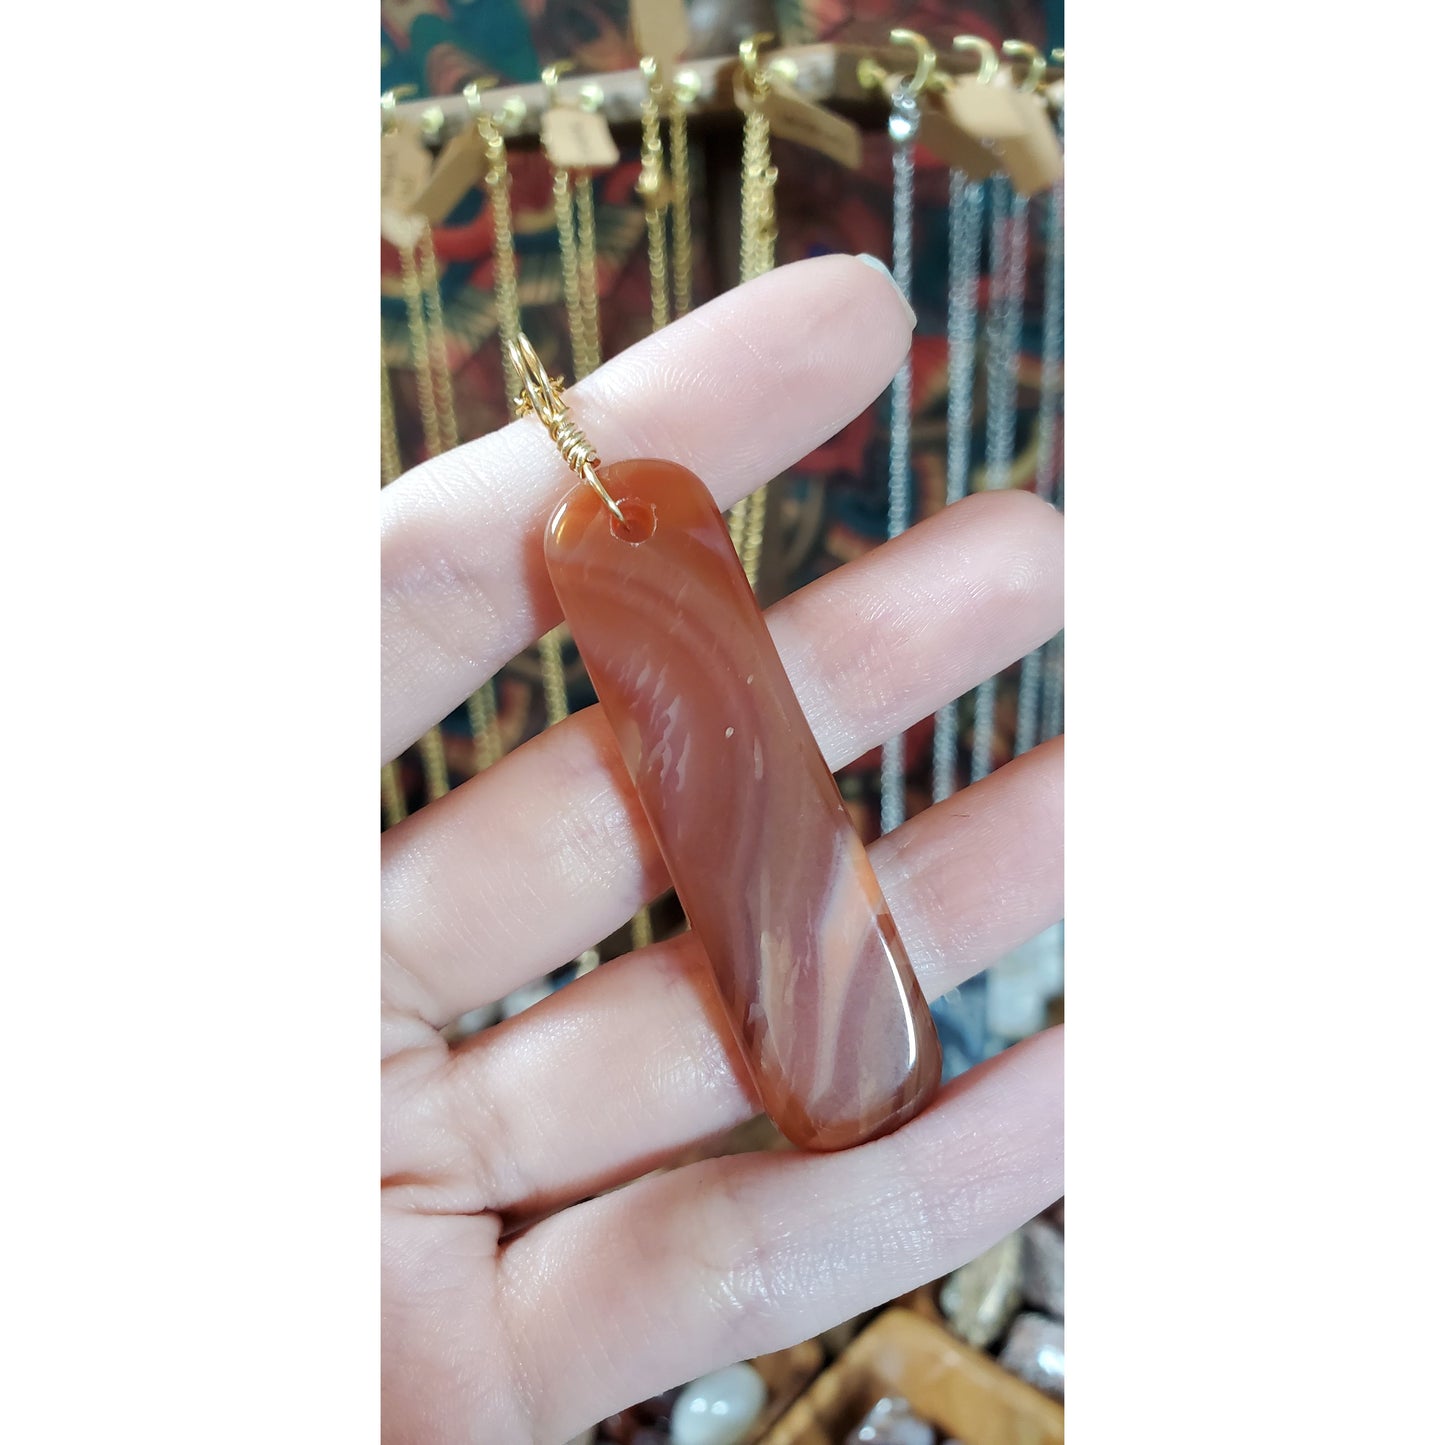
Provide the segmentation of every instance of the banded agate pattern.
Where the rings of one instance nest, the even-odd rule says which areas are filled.
[[[642,459],[601,468],[600,477],[628,520],[618,524],[592,489],[580,484],[560,504],[547,527],[546,556],[549,573],[687,915],[712,968],[721,999],[763,1105],[783,1133],[798,1146],[821,1151],[848,1147],[890,1131],[920,1111],[937,1089],[942,1061],[932,1019],[866,854],[798,702],[711,495],[696,476],[674,463]]]

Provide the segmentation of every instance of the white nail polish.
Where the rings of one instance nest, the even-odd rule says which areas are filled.
[[[889,267],[877,257],[867,253],[858,253],[855,258],[864,264],[884,275],[893,285],[896,293],[909,314],[911,325],[916,325],[916,314],[898,286]]]

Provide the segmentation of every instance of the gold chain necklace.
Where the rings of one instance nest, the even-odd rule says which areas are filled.
[[[443,426],[447,427],[455,445],[455,421],[449,370],[446,365],[444,336],[437,336],[442,328],[439,297],[436,293],[435,257],[428,226],[423,224],[416,248],[405,245],[399,247],[410,344],[426,451],[431,458],[443,453]],[[449,778],[441,729],[433,727],[418,742],[428,800],[434,801],[449,792]],[[436,294],[430,319],[427,314],[426,292]],[[422,253],[421,269],[417,260],[417,249]]]
[[[402,469],[390,378],[383,349],[380,368],[381,432],[381,486],[387,485],[399,475]],[[393,826],[406,816],[406,802],[396,761],[389,761],[381,769],[381,798],[385,827]]]
[[[644,206],[647,231],[653,331],[659,330],[669,323],[669,309],[666,216],[669,203],[669,194],[663,167],[663,152],[660,111],[664,91],[655,59],[645,56],[640,63],[646,82],[646,90],[641,110],[642,140],[641,163],[643,168],[636,188]]]
[[[690,178],[686,105],[689,99],[680,81],[675,78],[669,92],[672,236],[672,271],[674,314],[680,318],[690,310],[693,290],[690,200]]]
[[[766,72],[758,67],[757,47],[764,36],[756,36],[741,43],[739,52],[749,99],[744,118],[742,156],[740,281],[744,283],[772,269],[775,263],[776,219],[775,190],[778,170],[771,162],[769,121],[763,103],[769,90]],[[749,583],[756,589],[766,517],[768,488],[766,483],[734,506],[729,513],[729,532],[741,559]]]

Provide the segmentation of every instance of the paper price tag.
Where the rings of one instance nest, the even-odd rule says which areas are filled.
[[[1019,137],[1024,133],[1027,123],[1016,102],[1020,98],[1015,90],[980,83],[975,77],[961,77],[944,91],[944,108],[957,125],[976,140],[985,141]]]
[[[689,22],[684,0],[633,0],[630,8],[632,36],[638,55],[654,57],[665,76],[674,61],[685,53],[691,42]]]
[[[984,181],[1003,167],[999,155],[982,141],[976,139],[959,125],[947,108],[924,101],[918,135],[918,142],[951,168],[961,171],[972,181]]]
[[[474,124],[469,124],[450,140],[443,149],[427,182],[415,200],[411,210],[434,225],[440,225],[482,176],[486,164],[487,144]]]
[[[543,113],[541,124],[541,142],[549,160],[554,166],[570,169],[603,170],[615,166],[619,159],[619,152],[603,115],[571,106],[555,106]]]
[[[1020,136],[997,141],[997,150],[1016,191],[1028,197],[1053,186],[1063,172],[1063,159],[1056,133],[1047,113],[1044,97],[1034,94],[1015,94],[1025,123],[1024,131]]]
[[[770,79],[768,91],[761,104],[774,134],[808,147],[851,169],[858,169],[862,158],[861,132],[853,122],[804,98],[784,82]]]
[[[383,239],[400,249],[407,250],[413,249],[420,240],[422,231],[426,223],[423,217],[413,214],[405,214],[383,208],[380,220],[380,232]]]
[[[433,159],[426,147],[419,127],[411,122],[399,121],[391,132],[381,135],[381,204],[383,209],[403,214],[408,213],[430,177]]]

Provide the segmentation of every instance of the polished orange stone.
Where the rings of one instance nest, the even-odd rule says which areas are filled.
[[[722,1002],[765,1109],[787,1138],[809,1150],[845,1148],[892,1130],[919,1112],[937,1089],[942,1059],[932,1020],[869,861],[784,670],[714,500],[696,476],[672,462],[639,459],[601,468],[600,475],[628,520],[619,524],[592,489],[580,484],[560,504],[549,523],[545,553],[551,579],[695,934],[710,961]]]

